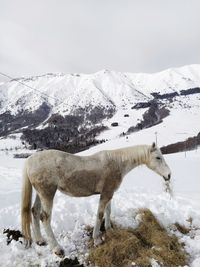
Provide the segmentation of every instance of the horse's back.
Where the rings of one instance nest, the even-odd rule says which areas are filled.
[[[29,164],[33,164],[35,162],[39,161],[40,164],[44,162],[51,163],[54,161],[58,161],[63,159],[70,158],[72,159],[76,157],[75,155],[65,152],[57,150],[56,150],[50,149],[52,150],[45,150],[37,152],[31,155],[27,160]]]
[[[32,155],[26,160],[26,164],[28,171],[30,175],[41,175],[41,173],[48,173],[48,175],[57,175],[64,176],[71,173],[76,171],[80,172],[86,170],[94,171],[98,169],[101,170],[104,165],[105,165],[106,161],[101,153],[97,153],[93,155],[89,156],[83,156],[75,155],[65,152],[57,150],[46,150],[37,152]]]
[[[25,163],[30,180],[31,179],[41,178],[48,177],[57,177],[60,171],[66,167],[66,159],[68,158],[67,162],[73,162],[74,155],[64,152],[56,150],[43,150],[45,151],[40,151],[35,153],[28,158]]]

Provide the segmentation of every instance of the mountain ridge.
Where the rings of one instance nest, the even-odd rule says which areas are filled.
[[[152,99],[151,94],[155,92],[165,93],[174,92],[178,92],[182,90],[196,87],[200,87],[200,65],[190,65],[177,68],[168,69],[154,74],[138,73],[126,73],[104,70],[91,74],[65,74],[61,73],[53,74],[47,74],[39,76],[34,76],[27,78],[18,78],[4,83],[0,85],[0,114],[8,110],[12,113],[17,112],[16,108],[33,111],[39,107],[43,101],[52,106],[55,113],[70,114],[75,106],[84,107],[90,104],[97,106],[122,106],[129,103],[128,98],[135,104],[139,101],[143,101]],[[36,89],[34,91],[18,82],[24,83],[28,86]],[[3,104],[3,101],[6,105],[6,108]],[[59,108],[55,107],[59,104]]]
[[[171,111],[184,109],[188,111],[193,108],[194,112],[199,114],[200,106],[200,65],[191,65],[178,68],[173,68],[157,73],[152,74],[136,73],[125,73],[106,70],[102,70],[93,74],[49,74],[38,76],[34,76],[27,78],[18,78],[2,84],[0,84],[0,136],[5,136],[9,134],[21,133],[29,143],[34,142],[42,146],[41,139],[44,140],[45,145],[53,147],[57,141],[59,135],[61,145],[63,141],[67,145],[71,142],[76,146],[77,142],[83,143],[84,135],[88,138],[88,143],[94,143],[97,134],[106,129],[112,129],[113,136],[125,134],[142,130],[160,124],[167,116],[171,116]],[[113,129],[112,125],[119,125],[118,129]],[[99,139],[104,141],[104,137]],[[37,135],[36,140],[34,135]]]

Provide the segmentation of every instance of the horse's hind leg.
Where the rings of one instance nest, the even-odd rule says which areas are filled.
[[[105,230],[107,230],[111,228],[111,226],[112,228],[110,219],[111,209],[111,199],[106,206],[104,214],[105,220]]]
[[[53,253],[54,253],[59,256],[64,256],[64,250],[60,246],[57,241],[52,230],[51,225],[51,218],[52,212],[53,200],[55,193],[54,191],[54,193],[50,198],[48,194],[48,197],[40,196],[41,202],[42,211],[41,212],[40,218],[43,224],[46,234],[49,246]]]
[[[39,245],[46,245],[46,243],[41,234],[40,227],[40,218],[41,206],[41,202],[39,197],[37,193],[34,204],[32,208],[33,221],[32,223],[33,233],[34,231],[35,242]]]

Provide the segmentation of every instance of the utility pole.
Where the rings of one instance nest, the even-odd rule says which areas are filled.
[[[158,136],[158,132],[155,132],[155,139],[156,145],[157,147]]]
[[[197,146],[198,148],[197,141],[197,135],[195,138],[195,150],[197,154]]]
[[[185,155],[185,159],[186,157],[186,141],[184,141],[184,145]]]
[[[187,144],[185,139],[184,142],[184,155],[186,159],[186,155],[187,151],[186,152],[187,148]],[[179,132],[181,133],[177,133],[175,134],[187,135],[190,133],[184,132]]]

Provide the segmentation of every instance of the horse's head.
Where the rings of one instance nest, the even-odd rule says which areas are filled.
[[[148,169],[149,168],[164,178],[165,181],[169,181],[171,177],[171,173],[170,169],[165,161],[165,160],[159,148],[153,143],[150,149],[150,152],[149,159],[146,165],[147,165]]]

